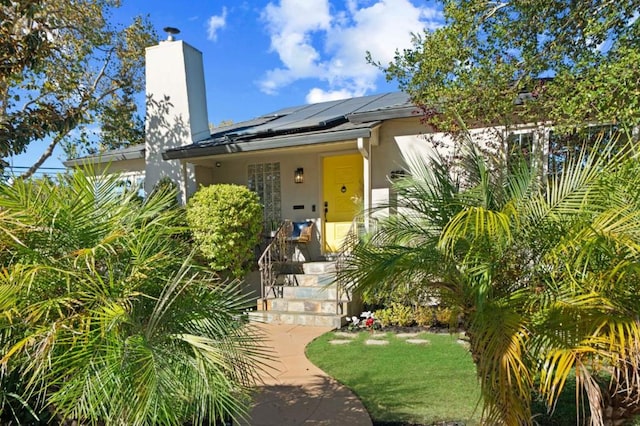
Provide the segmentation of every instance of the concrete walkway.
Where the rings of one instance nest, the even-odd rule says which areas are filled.
[[[255,403],[248,421],[242,425],[260,426],[337,425],[364,426],[371,426],[372,422],[359,399],[348,389],[328,376],[321,370],[308,361],[305,355],[305,347],[311,340],[330,330],[329,328],[285,325],[258,324],[265,333],[268,340],[267,344],[274,349],[274,370],[263,373],[264,382],[255,398]]]

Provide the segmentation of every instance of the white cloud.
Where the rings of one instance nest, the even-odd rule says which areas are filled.
[[[330,5],[328,0],[280,0],[280,4],[269,3],[265,8],[262,18],[266,19],[274,33],[280,33],[284,34],[310,31],[330,28],[331,16],[329,10]]]
[[[346,99],[359,95],[346,89],[325,91],[325,90],[318,88],[314,88],[310,90],[305,99],[307,103],[316,103],[337,100]]]
[[[207,38],[210,40],[215,42],[217,39],[217,32],[226,26],[227,9],[224,6],[221,15],[214,15],[209,18],[207,22]]]
[[[312,35],[316,32],[329,30],[331,19],[328,0],[307,0],[303,1],[291,0],[281,0],[279,5],[269,3],[263,12],[262,17],[267,24],[271,39],[271,50],[278,54],[284,67],[268,71],[266,77],[261,83],[261,89],[267,93],[276,93],[278,89],[287,85],[300,78],[316,77],[321,71],[319,67],[320,55],[313,45]]]
[[[274,93],[299,79],[316,79],[326,84],[326,88],[315,87],[307,95],[307,101],[328,100],[338,97],[361,96],[376,89],[376,81],[380,76],[380,70],[366,62],[366,51],[371,52],[373,59],[384,64],[391,61],[396,50],[411,47],[411,33],[418,33],[425,29],[434,29],[442,24],[441,14],[435,7],[417,6],[409,0],[322,0],[280,0],[277,4],[269,3],[262,14],[271,38],[271,50],[279,55],[282,66],[268,71],[260,83],[261,90],[267,93]],[[412,0],[422,5],[422,0]]]

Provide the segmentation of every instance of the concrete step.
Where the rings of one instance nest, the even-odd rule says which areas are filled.
[[[335,300],[323,300],[301,299],[293,299],[280,298],[276,299],[267,299],[267,310],[292,312],[320,313],[327,314],[336,314],[336,310],[337,308]],[[345,313],[347,310],[347,302],[342,302],[342,309]]]
[[[336,300],[337,296],[337,289],[335,285],[326,286],[318,285],[300,285],[296,286],[284,286],[282,289],[282,295],[284,299],[331,300]]]
[[[329,314],[298,312],[294,313],[290,312],[277,311],[252,311],[248,313],[249,320],[253,322],[258,322],[274,324],[285,324],[328,327],[335,328],[340,328],[346,323],[345,316]]]
[[[336,282],[336,278],[334,274],[319,274],[315,275],[299,274],[282,274],[277,276],[276,280],[280,285],[295,286],[328,286]]]
[[[328,286],[335,283],[336,279],[335,274],[327,273],[323,273],[321,274],[297,274],[288,276],[290,282],[296,285],[301,286]]]
[[[336,284],[336,261],[331,261],[298,263],[291,262],[280,266],[279,270],[286,272],[277,277],[279,285],[275,294],[281,297],[258,301],[257,310],[249,313],[249,320],[258,322],[315,326],[338,328],[346,323],[346,315],[355,315],[355,304],[348,302],[346,294],[340,302],[340,306],[336,306],[337,289]],[[340,308],[343,314],[336,314],[336,308]]]
[[[335,274],[336,270],[336,261],[321,261],[319,262],[307,262],[302,265],[304,273],[309,275],[318,274],[324,274],[328,273]]]

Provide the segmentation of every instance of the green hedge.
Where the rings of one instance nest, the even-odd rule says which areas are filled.
[[[190,199],[187,206],[187,220],[195,241],[201,253],[209,262],[210,267],[214,270],[220,272],[227,271],[235,277],[240,277],[248,271],[248,262],[253,259],[254,249],[259,240],[262,227],[262,207],[257,195],[244,186],[228,184],[219,184],[200,188]]]

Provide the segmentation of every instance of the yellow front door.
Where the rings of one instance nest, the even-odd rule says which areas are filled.
[[[360,154],[325,157],[323,161],[323,197],[324,221],[323,237],[324,243],[323,248],[325,253],[335,253],[339,251],[341,245],[351,226],[353,219],[362,207],[363,193],[363,160]]]

